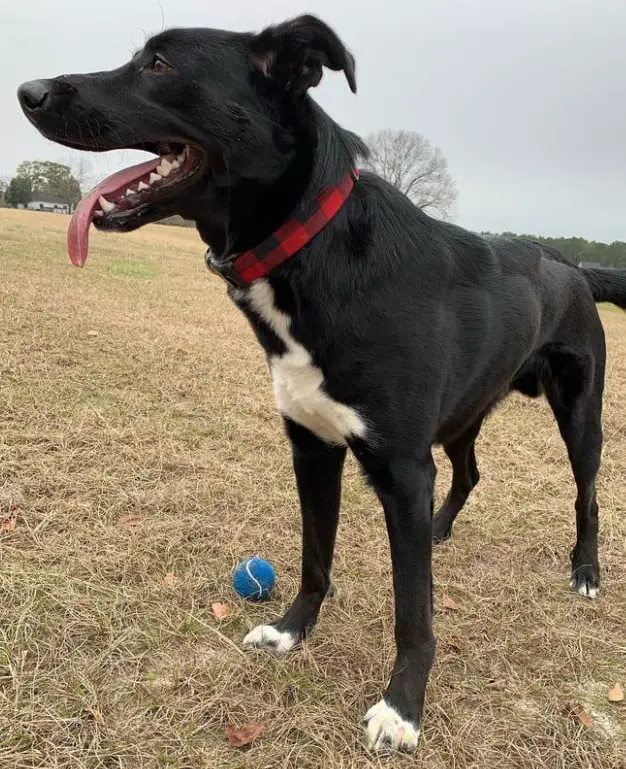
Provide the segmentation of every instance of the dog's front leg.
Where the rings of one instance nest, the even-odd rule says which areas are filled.
[[[384,508],[390,542],[395,600],[395,634],[397,653],[395,665],[384,696],[365,716],[365,741],[368,748],[382,752],[392,750],[413,751],[417,746],[426,687],[435,652],[435,641],[432,629],[432,577],[431,566],[432,510],[435,470],[430,451],[424,459],[405,457],[381,457],[368,452],[355,451]]]
[[[302,569],[300,590],[293,604],[283,617],[270,625],[261,625],[252,630],[244,639],[244,646],[248,648],[261,648],[274,654],[284,653],[298,645],[315,624],[323,601],[330,587],[330,575],[340,504],[342,471],[346,453],[346,448],[326,444],[305,429],[286,419],[287,432],[291,441],[294,467],[300,501],[302,520]]]

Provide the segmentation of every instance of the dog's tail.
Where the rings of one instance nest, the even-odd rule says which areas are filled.
[[[596,302],[610,302],[625,310],[626,310],[626,269],[582,268],[582,271],[592,292],[593,297]]]

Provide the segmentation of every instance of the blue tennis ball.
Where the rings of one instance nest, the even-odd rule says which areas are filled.
[[[232,582],[234,590],[241,596],[249,600],[258,601],[267,600],[276,581],[275,571],[270,562],[258,557],[253,557],[240,562],[233,571]]]

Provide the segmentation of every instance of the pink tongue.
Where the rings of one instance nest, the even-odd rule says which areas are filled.
[[[79,267],[84,266],[88,253],[88,231],[101,195],[114,197],[125,191],[127,187],[153,172],[160,161],[159,157],[155,159],[124,169],[109,176],[79,202],[74,212],[69,225],[67,239],[68,253],[73,265]]]

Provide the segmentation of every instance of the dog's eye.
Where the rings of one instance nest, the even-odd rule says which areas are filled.
[[[156,74],[165,74],[169,72],[173,69],[172,66],[159,56],[155,56],[151,68],[152,72]]]

